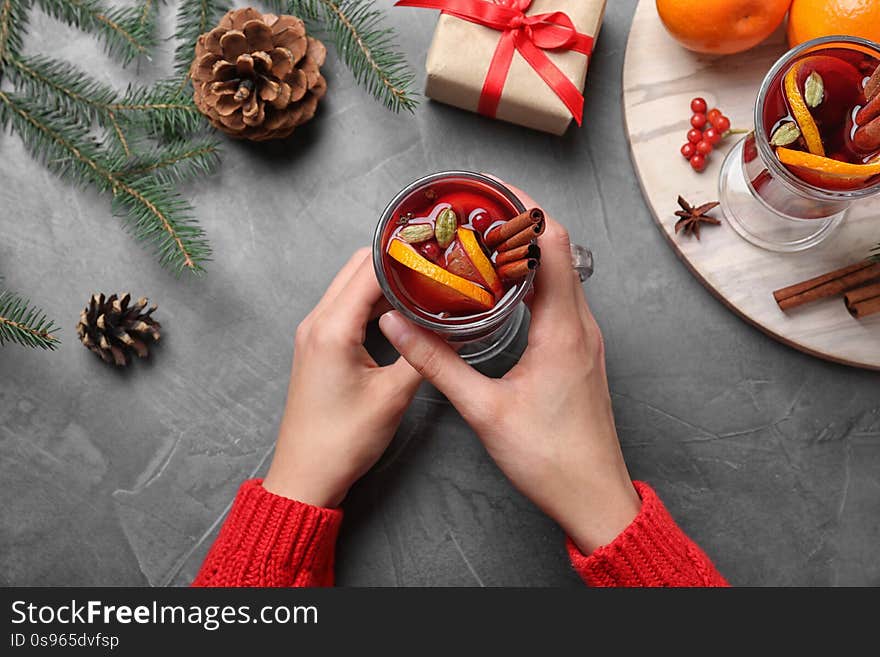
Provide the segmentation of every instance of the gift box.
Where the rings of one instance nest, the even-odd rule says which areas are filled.
[[[524,126],[559,135],[564,134],[573,118],[580,124],[583,106],[583,92],[592,46],[601,26],[606,0],[402,0],[399,5],[442,9],[426,62],[427,72],[426,95],[434,100]]]

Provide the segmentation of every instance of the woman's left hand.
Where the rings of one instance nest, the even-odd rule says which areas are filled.
[[[353,483],[373,466],[388,446],[421,380],[421,376],[402,358],[387,367],[379,367],[363,346],[366,326],[382,296],[373,268],[369,249],[364,248],[356,252],[336,277],[319,303],[297,328],[293,364],[286,405],[273,460],[263,485],[269,492],[317,506],[337,507]]]

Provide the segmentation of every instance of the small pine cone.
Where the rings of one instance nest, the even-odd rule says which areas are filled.
[[[83,345],[102,358],[105,362],[123,366],[128,365],[130,349],[134,351],[141,359],[149,355],[148,344],[159,341],[161,325],[150,316],[158,308],[155,304],[143,313],[148,302],[146,298],[142,298],[129,307],[131,296],[126,293],[119,297],[115,294],[105,299],[105,294],[92,296],[87,307],[82,311],[77,328],[77,333]]]
[[[214,29],[198,37],[190,73],[193,83],[195,104],[216,128],[234,137],[258,141],[287,137],[300,125],[310,120],[315,114],[319,100],[325,95],[327,85],[319,70],[325,59],[327,51],[321,42],[307,35],[303,21],[295,16],[263,14],[252,8],[230,10]]]

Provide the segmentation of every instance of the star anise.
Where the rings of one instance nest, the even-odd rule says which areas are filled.
[[[681,218],[675,223],[675,233],[682,231],[684,235],[688,235],[693,234],[699,241],[700,237],[700,227],[701,223],[705,223],[713,225],[720,225],[720,221],[712,217],[706,216],[706,213],[719,206],[719,202],[714,202],[706,203],[695,208],[690,205],[683,197],[679,196],[678,203],[683,210],[675,211],[675,215]]]

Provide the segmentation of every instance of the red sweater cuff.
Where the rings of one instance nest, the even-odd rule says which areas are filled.
[[[273,494],[263,488],[261,479],[253,479],[242,484],[227,518],[198,575],[193,586],[249,586],[260,587],[283,586],[332,586],[335,545],[343,514],[341,510],[316,507]]]
[[[683,587],[688,586],[727,586],[728,584],[701,549],[687,537],[674,521],[653,489],[643,482],[633,482],[642,502],[642,509],[630,525],[608,545],[601,547],[586,557],[568,537],[567,546],[573,566],[589,586],[628,586],[632,587],[651,586]]]

